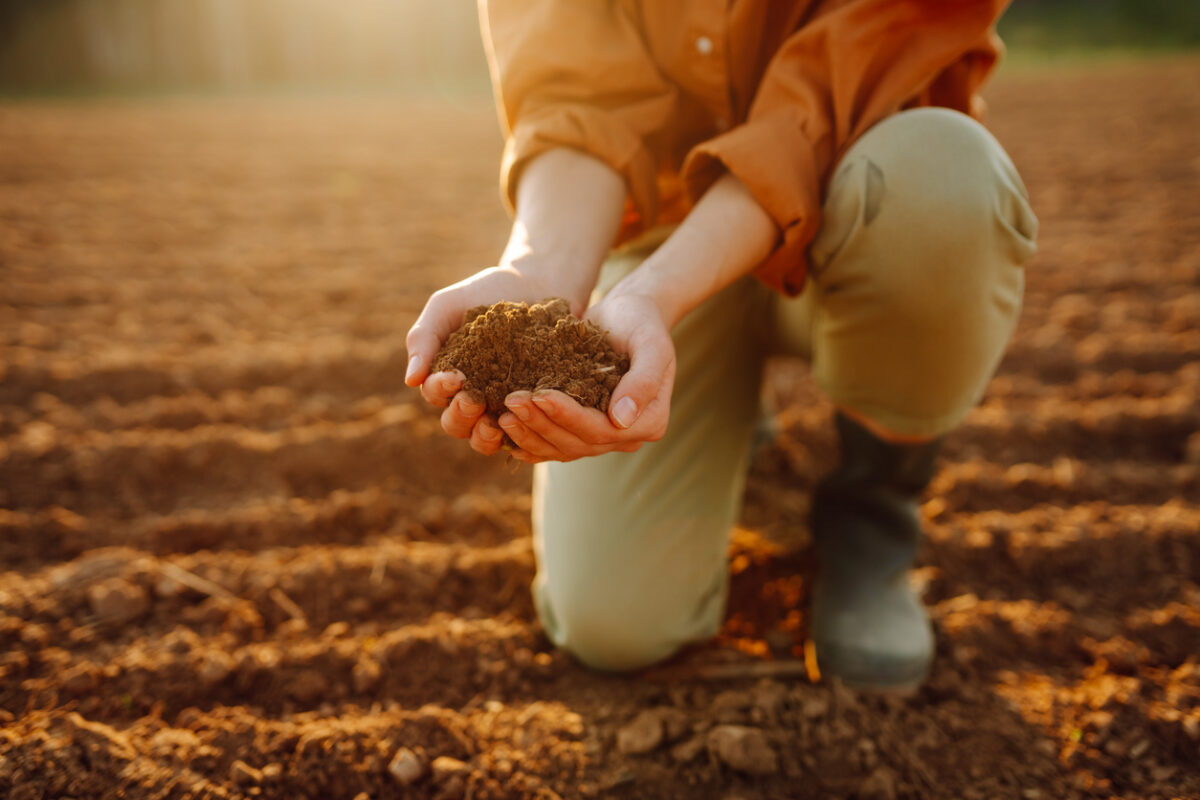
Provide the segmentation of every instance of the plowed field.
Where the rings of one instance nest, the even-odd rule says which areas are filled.
[[[990,91],[991,124],[1024,174],[1044,226],[1020,330],[983,404],[953,436],[924,509],[930,534],[918,572],[940,636],[931,682],[910,699],[855,696],[804,669],[807,497],[834,454],[827,408],[796,363],[774,366],[766,389],[783,433],[759,454],[730,554],[735,586],[720,639],[643,676],[615,677],[589,673],[549,646],[531,609],[528,468],[480,458],[440,433],[436,417],[402,384],[404,331],[429,292],[493,260],[507,231],[493,183],[501,147],[489,102],[300,99],[50,101],[0,104],[0,795],[10,798],[823,798],[1200,797],[1200,92],[1200,62],[1190,61],[1007,76]],[[735,770],[712,730],[721,724],[760,730],[759,775]]]

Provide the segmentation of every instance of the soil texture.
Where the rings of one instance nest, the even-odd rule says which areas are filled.
[[[1041,220],[1040,252],[1028,266],[1024,314],[1009,352],[981,404],[952,436],[923,508],[928,535],[916,573],[940,643],[930,682],[909,699],[856,695],[820,679],[806,662],[810,491],[835,456],[829,409],[799,362],[773,364],[764,391],[779,432],[756,456],[729,554],[732,585],[721,634],[645,675],[589,673],[545,640],[532,605],[529,471],[477,455],[441,431],[436,413],[403,385],[405,332],[429,293],[492,262],[508,231],[493,185],[501,148],[490,103],[359,98],[63,100],[0,102],[0,797],[16,800],[110,798],[382,800],[388,798],[743,798],[1150,798],[1200,798],[1200,257],[1199,62],[1098,65],[1002,78],[989,93],[990,123],[1020,169]]]
[[[434,362],[433,372],[459,370],[465,377],[463,389],[486,403],[487,413],[497,416],[505,411],[504,399],[514,391],[560,390],[584,406],[607,411],[611,394],[629,367],[629,356],[616,353],[607,341],[605,332],[591,322],[578,319],[571,314],[568,300],[552,298],[535,304],[503,302],[471,309],[465,314],[463,325],[449,337]]]

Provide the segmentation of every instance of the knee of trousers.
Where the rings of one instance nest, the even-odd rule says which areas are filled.
[[[544,585],[535,587],[536,603],[539,615],[552,641],[591,668],[604,671],[622,672],[642,669],[668,658],[684,643],[673,632],[677,622],[677,610],[660,604],[660,598],[647,598],[616,590],[602,580],[591,580],[585,578],[555,592],[549,592]]]
[[[859,260],[875,266],[850,278],[870,280],[873,295],[885,301],[895,318],[917,322],[936,317],[940,331],[974,324],[982,306],[993,314],[1007,315],[1016,322],[1022,279],[1017,270],[1034,251],[1037,222],[1029,206],[1026,191],[1007,153],[984,127],[963,113],[941,108],[921,108],[898,113],[873,127],[851,148],[834,173],[826,203],[825,225],[811,251],[817,280],[837,287],[840,260]]]

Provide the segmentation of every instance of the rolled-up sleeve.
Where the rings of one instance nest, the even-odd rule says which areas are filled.
[[[622,4],[608,0],[479,0],[482,31],[506,143],[501,168],[501,192],[511,212],[514,207],[522,169],[534,157],[556,147],[574,148],[599,159],[623,176],[634,208],[644,224],[651,224],[657,215],[656,165],[646,139],[669,123],[675,103],[675,92],[646,51],[639,32]]]
[[[726,169],[738,177],[778,224],[782,233],[778,246],[756,273],[765,283],[790,295],[802,289],[807,266],[806,252],[819,227],[823,189],[837,160],[865,130],[929,90],[940,74],[963,59],[976,59],[975,69],[989,70],[994,62],[998,43],[990,29],[1006,4],[1006,0],[846,0],[822,3],[806,24],[788,38],[769,63],[744,124],[693,148],[684,162],[683,176],[688,195],[695,202]]]

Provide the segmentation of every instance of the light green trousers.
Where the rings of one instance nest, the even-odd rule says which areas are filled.
[[[900,435],[938,435],[955,427],[978,400],[1002,355],[1018,317],[1023,288],[1023,264],[1033,252],[1037,224],[1018,174],[1000,145],[982,126],[963,114],[939,108],[900,112],[877,125],[852,147],[836,170],[828,190],[822,228],[810,251],[812,269],[803,294],[791,300],[772,292],[751,278],[744,278],[696,308],[673,331],[678,363],[669,430],[664,438],[635,452],[539,466],[535,470],[533,524],[538,571],[533,588],[537,610],[551,640],[593,667],[611,670],[638,669],[667,657],[685,643],[713,636],[722,618],[728,582],[727,535],[738,514],[757,417],[762,370],[767,355],[782,353],[806,358],[819,385],[835,403]],[[670,232],[659,230],[613,253],[602,273],[597,296],[638,265]]]

